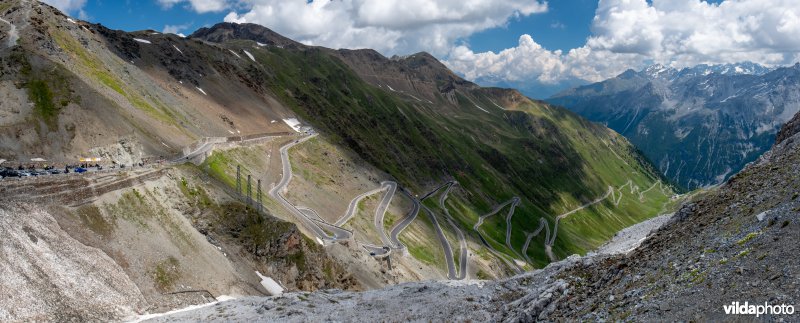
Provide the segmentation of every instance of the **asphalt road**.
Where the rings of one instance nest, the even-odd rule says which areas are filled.
[[[514,197],[513,198],[503,203],[498,205],[490,212],[479,217],[478,222],[473,227],[473,229],[478,235],[485,247],[493,254],[500,259],[510,268],[512,268],[515,272],[520,273],[524,271],[516,262],[510,261],[502,254],[491,246],[479,230],[481,225],[483,224],[486,218],[496,214],[501,210],[510,204],[512,205],[506,217],[507,221],[506,244],[510,246],[510,218],[512,217],[516,207],[520,202],[520,197]],[[517,252],[509,247],[515,253]]]
[[[606,199],[614,193],[614,188],[611,186],[609,186],[607,192],[603,196],[596,199],[590,202],[584,204],[572,210],[562,214],[556,216],[552,237],[549,233],[549,229],[547,232],[548,236],[545,240],[545,251],[548,257],[552,261],[558,261],[552,251],[552,245],[554,244],[557,234],[558,227],[560,220],[568,216],[586,208],[601,202]],[[618,190],[621,190],[622,187],[627,186],[633,183],[629,180],[626,184],[622,185]],[[614,204],[619,204],[618,199]],[[632,194],[634,191],[633,186],[631,192]],[[620,193],[620,200],[622,195]]]
[[[431,210],[427,206],[423,205],[421,206],[429,216],[434,225],[438,239],[439,239],[443,249],[445,256],[446,264],[448,268],[448,279],[457,279],[457,275],[454,263],[452,251],[451,247],[442,230],[435,216]]]
[[[522,249],[522,254],[525,258],[528,263],[532,263],[531,259],[528,257],[527,252],[528,249],[533,237],[537,236],[544,228],[548,227],[548,223],[544,218],[540,218],[540,224],[538,228],[534,231],[526,235],[526,241]],[[549,237],[549,227],[548,229],[548,239]]]
[[[430,217],[436,231],[437,236],[443,248],[448,269],[448,279],[459,280],[466,278],[468,254],[467,243],[462,231],[457,227],[444,204],[446,198],[452,188],[458,182],[452,181],[448,181],[422,197],[419,201],[423,201],[431,196],[443,188],[447,190],[440,196],[439,203],[440,207],[444,210],[446,216],[446,220],[456,233],[458,237],[460,245],[460,251],[459,268],[457,272],[456,268],[454,258],[451,246],[444,233],[438,220],[432,211],[423,204],[422,207]]]
[[[269,191],[269,195],[283,206],[288,211],[300,221],[304,227],[314,234],[322,241],[348,239],[352,237],[352,233],[348,230],[332,225],[328,224],[323,221],[315,220],[285,199],[281,192],[289,183],[292,177],[292,172],[291,163],[288,154],[289,149],[297,145],[317,136],[317,133],[312,135],[296,140],[280,148],[280,153],[282,164],[282,177],[278,184]],[[324,227],[334,234],[330,235],[321,228]]]
[[[397,187],[397,183],[392,181],[386,181],[381,183],[382,186],[386,191],[377,208],[376,208],[374,220],[374,225],[384,246],[391,247],[392,243],[387,236],[383,225],[384,221],[385,214],[390,204],[392,199],[396,192]]]
[[[387,188],[382,182],[382,186],[380,187],[361,194],[352,199],[348,206],[348,208],[343,216],[338,220],[333,224],[337,226],[342,226],[347,222],[355,215],[357,208],[358,203],[364,198],[370,195],[377,194],[377,193],[387,189]]]
[[[452,182],[446,189],[444,193],[440,196],[439,203],[440,208],[444,211],[448,223],[456,233],[458,237],[460,246],[460,254],[459,269],[457,279],[461,280],[466,278],[467,270],[468,251],[467,244],[465,237],[463,233],[454,222],[451,215],[450,215],[449,211],[445,205],[445,201],[448,196],[454,185],[459,184],[456,182]]]
[[[362,246],[369,252],[371,256],[378,258],[384,258],[390,256],[392,252],[391,248],[387,246],[378,246],[370,244],[363,244]]]
[[[212,149],[215,143],[207,141],[206,141],[196,149],[188,154],[186,154],[183,156],[176,159],[172,160],[173,163],[179,163],[188,160],[190,160],[196,157],[206,153]]]
[[[516,196],[512,198],[513,201],[509,210],[506,217],[506,236],[505,243],[507,248],[513,252],[519,258],[523,258],[513,247],[511,243],[511,239],[512,227],[511,221],[514,214],[515,209],[520,202],[520,198]]]
[[[415,198],[408,192],[404,189],[400,190],[405,194],[412,200],[413,204],[412,210],[398,223],[391,229],[390,234],[390,238],[393,248],[400,250],[406,249],[405,245],[400,242],[398,237],[401,232],[412,223],[417,216],[419,212],[421,204],[419,200]]]
[[[421,204],[422,209],[428,214],[432,222],[438,238],[442,246],[445,256],[446,264],[448,268],[448,279],[458,279],[453,256],[452,249],[449,242],[445,236],[437,219],[433,212],[428,207],[423,204]],[[433,190],[422,197],[419,202],[421,202],[428,198],[443,188],[452,186],[455,182],[454,181],[450,181]]]

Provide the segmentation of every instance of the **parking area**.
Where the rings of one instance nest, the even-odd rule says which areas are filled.
[[[88,164],[89,163],[67,164],[57,166],[47,165],[35,165],[37,164],[24,165],[20,164],[15,167],[0,167],[0,181],[9,180],[21,180],[38,177],[51,176],[58,176],[103,172],[111,172],[147,168],[164,164],[164,160],[160,160],[153,162],[142,162],[130,165],[113,163],[110,165],[102,165],[98,163]]]

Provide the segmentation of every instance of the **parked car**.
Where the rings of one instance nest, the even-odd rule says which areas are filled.
[[[24,171],[18,171],[17,173],[19,177],[29,177],[33,176],[30,172],[26,171],[22,170]]]
[[[40,176],[45,175],[49,175],[50,173],[44,170],[39,170],[41,171],[36,171],[35,174]]]
[[[51,169],[50,168],[49,173],[54,175],[57,174],[61,174],[62,172],[61,170],[57,169]]]
[[[76,168],[74,170],[75,173],[82,173],[87,172],[87,169],[80,167]]]

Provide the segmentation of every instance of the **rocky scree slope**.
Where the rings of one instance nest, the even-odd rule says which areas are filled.
[[[770,148],[781,125],[791,119],[800,108],[800,65],[771,70],[752,63],[730,65],[698,66],[681,70],[655,65],[638,72],[629,70],[612,79],[568,90],[548,98],[548,102],[564,106],[591,120],[601,122],[625,136],[649,158],[667,178],[683,187],[690,189],[721,183]]]
[[[192,305],[206,303],[220,296],[240,297],[269,295],[261,285],[257,271],[278,281],[288,290],[313,290],[334,288],[361,290],[360,283],[321,247],[304,236],[295,225],[246,208],[225,193],[225,189],[194,167],[182,166],[163,170],[53,178],[49,180],[5,181],[0,186],[0,262],[0,321],[52,320],[99,321],[120,320],[142,314],[163,312]]]
[[[389,317],[403,321],[456,320],[507,321],[613,320],[636,321],[667,320],[730,320],[731,316],[725,316],[723,306],[735,301],[744,302],[796,305],[800,297],[800,265],[795,258],[800,243],[800,132],[784,127],[784,133],[791,136],[776,145],[756,162],[731,178],[725,185],[694,202],[683,206],[668,223],[649,236],[640,247],[625,255],[613,256],[598,255],[585,257],[573,256],[539,270],[500,281],[463,283],[429,282],[403,284],[365,293],[353,293],[331,290],[314,293],[290,294],[274,298],[251,298],[222,303],[202,309],[168,316],[156,321],[234,320],[271,321],[341,320],[346,321],[379,320]],[[794,320],[799,314],[792,316],[761,316],[767,320]]]

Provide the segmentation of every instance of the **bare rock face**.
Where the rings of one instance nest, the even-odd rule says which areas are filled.
[[[354,277],[350,274],[337,262],[327,254],[324,248],[304,236],[294,224],[261,214],[240,204],[228,204],[222,206],[215,219],[201,223],[198,229],[213,239],[228,242],[239,247],[239,254],[253,262],[257,268],[263,268],[263,272],[267,273],[291,290],[311,291],[334,288],[339,289],[360,290],[361,286]]]
[[[788,121],[778,133],[776,140],[776,144],[778,144],[800,132],[800,114],[795,116],[792,120]]]
[[[65,321],[110,320],[133,315],[144,306],[145,302],[138,288],[129,278],[120,266],[99,249],[88,247],[69,236],[47,212],[36,207],[3,205],[0,209],[0,292],[0,321],[25,321],[46,320]]]
[[[130,138],[122,138],[116,143],[90,149],[91,156],[85,156],[88,157],[98,157],[103,158],[104,161],[114,161],[121,164],[130,165],[141,162],[144,155],[142,146],[134,136]]]

